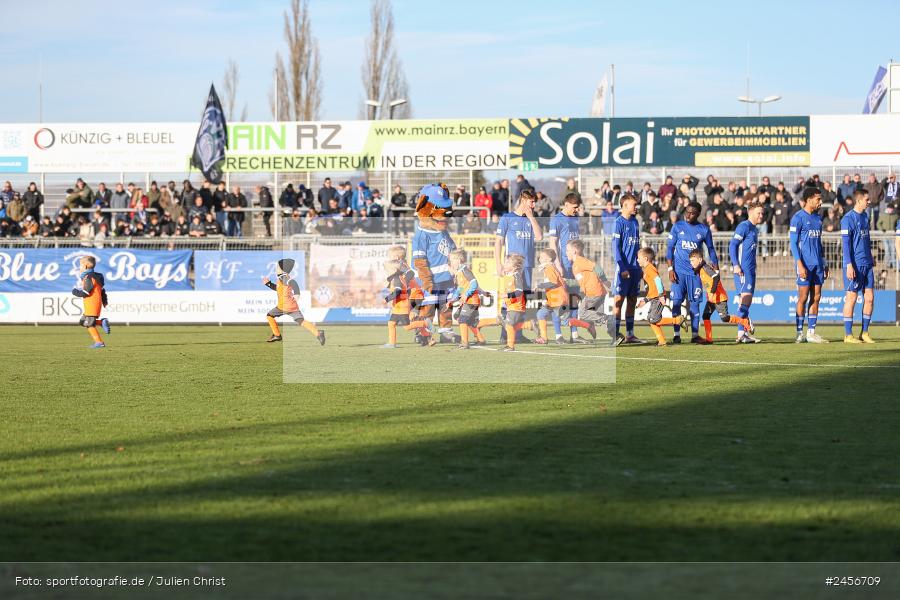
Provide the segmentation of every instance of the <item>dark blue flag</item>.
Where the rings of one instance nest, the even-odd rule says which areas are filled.
[[[863,110],[863,114],[874,114],[878,109],[886,93],[888,84],[887,77],[887,71],[884,67],[879,66],[873,83],[867,95],[865,104]]]
[[[211,86],[206,105],[196,139],[191,161],[191,165],[201,170],[205,178],[213,184],[218,184],[222,178],[222,167],[225,157],[225,150],[227,146],[226,123],[223,110],[213,84]]]

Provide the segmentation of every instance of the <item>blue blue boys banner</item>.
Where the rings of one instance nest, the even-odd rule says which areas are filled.
[[[94,256],[97,261],[96,270],[104,274],[107,290],[112,291],[171,291],[192,289],[189,278],[191,251],[162,251],[119,249],[74,248],[70,249],[0,249],[0,292],[68,292],[78,283],[79,259],[86,255]]]
[[[262,278],[267,277],[274,281],[276,263],[283,258],[291,258],[296,262],[291,274],[301,289],[305,289],[305,252],[253,251],[194,251],[195,286],[197,290],[215,291],[228,290],[261,290]]]

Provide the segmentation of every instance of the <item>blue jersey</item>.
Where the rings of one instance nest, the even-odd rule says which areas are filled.
[[[640,227],[635,215],[627,219],[621,215],[615,221],[612,245],[613,258],[619,272],[640,269],[636,259],[639,248]]]
[[[873,263],[870,241],[870,225],[869,218],[866,212],[860,213],[852,210],[841,219],[841,229],[844,266],[851,264],[855,267],[871,267]]]
[[[558,242],[557,254],[564,271],[564,276],[572,279],[572,263],[566,255],[566,246],[570,240],[580,238],[579,220],[579,216],[567,216],[562,213],[558,213],[550,219],[548,236],[557,238]]]
[[[447,231],[440,231],[424,229],[417,222],[412,243],[412,260],[427,259],[434,284],[449,282],[454,278],[449,269],[449,254],[457,248]]]
[[[758,237],[758,228],[748,220],[740,223],[735,230],[734,234],[729,246],[729,253],[733,266],[739,266],[743,272],[755,273],[756,269],[756,252]]]
[[[803,210],[799,210],[790,221],[790,245],[792,254],[795,260],[801,261],[807,268],[820,266],[827,268],[821,239],[822,229],[822,219],[817,213],[811,214]]]
[[[496,235],[505,239],[506,249],[506,255],[517,254],[524,256],[526,268],[533,268],[535,264],[535,251],[534,232],[530,220],[525,216],[514,213],[506,213],[500,217]]]
[[[707,225],[702,223],[691,224],[686,221],[679,221],[673,226],[668,235],[667,252],[667,259],[673,262],[676,273],[690,274],[694,272],[689,259],[691,251],[702,248],[705,244],[708,251],[708,262],[714,265],[718,265],[719,261],[713,243],[711,231]]]

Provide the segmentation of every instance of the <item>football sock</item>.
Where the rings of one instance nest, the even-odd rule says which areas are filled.
[[[541,338],[547,339],[547,320],[538,320],[539,330],[539,334]]]
[[[631,337],[635,336],[634,335],[634,322],[635,320],[633,316],[630,317],[626,316],[626,334]]]
[[[103,341],[96,327],[91,327],[87,328],[90,335],[94,341],[95,342],[99,343]]]
[[[853,317],[844,317],[844,321],[845,335],[849,336],[852,335],[853,321]]]
[[[705,337],[707,341],[712,341],[712,329],[711,320],[707,319],[704,319],[703,322],[704,327]]]
[[[798,334],[802,332],[803,328],[804,320],[804,316],[800,315],[795,316],[796,326],[796,330]]]
[[[318,336],[319,332],[316,326],[312,323],[304,320],[301,324],[301,326],[310,332],[314,336]]]
[[[511,325],[506,325],[505,329],[507,337],[507,346],[511,348],[515,348],[516,328]]]
[[[273,335],[275,336],[279,336],[281,335],[279,327],[274,317],[270,316],[267,316],[267,320]]]
[[[388,343],[393,345],[397,343],[397,323],[394,321],[388,321]]]
[[[469,345],[469,328],[465,325],[461,325],[460,330],[461,343],[464,347]]]
[[[681,312],[681,304],[682,303],[678,302],[673,304],[672,311],[673,317],[679,315]],[[681,328],[680,325],[675,325],[673,329],[675,337],[680,337],[680,332]]]
[[[665,344],[666,340],[664,336],[661,328],[659,324],[651,324],[650,326],[659,344]]]
[[[815,331],[817,320],[817,314],[808,314],[808,333],[815,333]]]
[[[554,331],[557,336],[561,335],[561,321],[560,317],[558,313],[554,311],[551,316],[552,321],[553,323]],[[546,338],[546,334],[542,336]]]
[[[750,305],[740,304],[739,311],[739,316],[744,319],[749,323],[749,317]],[[745,329],[745,326],[742,322],[738,327],[738,332],[743,333]]]
[[[615,318],[615,333],[617,338],[620,333],[621,323],[621,318],[617,316]]]
[[[868,315],[864,313],[862,315],[862,331],[863,333],[868,332],[870,321],[871,323],[871,314]]]
[[[485,339],[479,328],[470,325],[469,328],[472,332],[474,332],[479,343],[485,343]]]
[[[693,310],[691,313],[691,325],[692,335],[695,337],[699,336],[700,315],[698,310]]]

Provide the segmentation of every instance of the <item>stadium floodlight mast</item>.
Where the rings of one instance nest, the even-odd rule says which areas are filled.
[[[761,99],[755,99],[748,96],[739,96],[737,99],[742,102],[746,103],[750,103],[757,104],[758,108],[758,116],[762,116],[762,105],[768,103],[777,101],[783,98],[779,95],[771,95]]]

